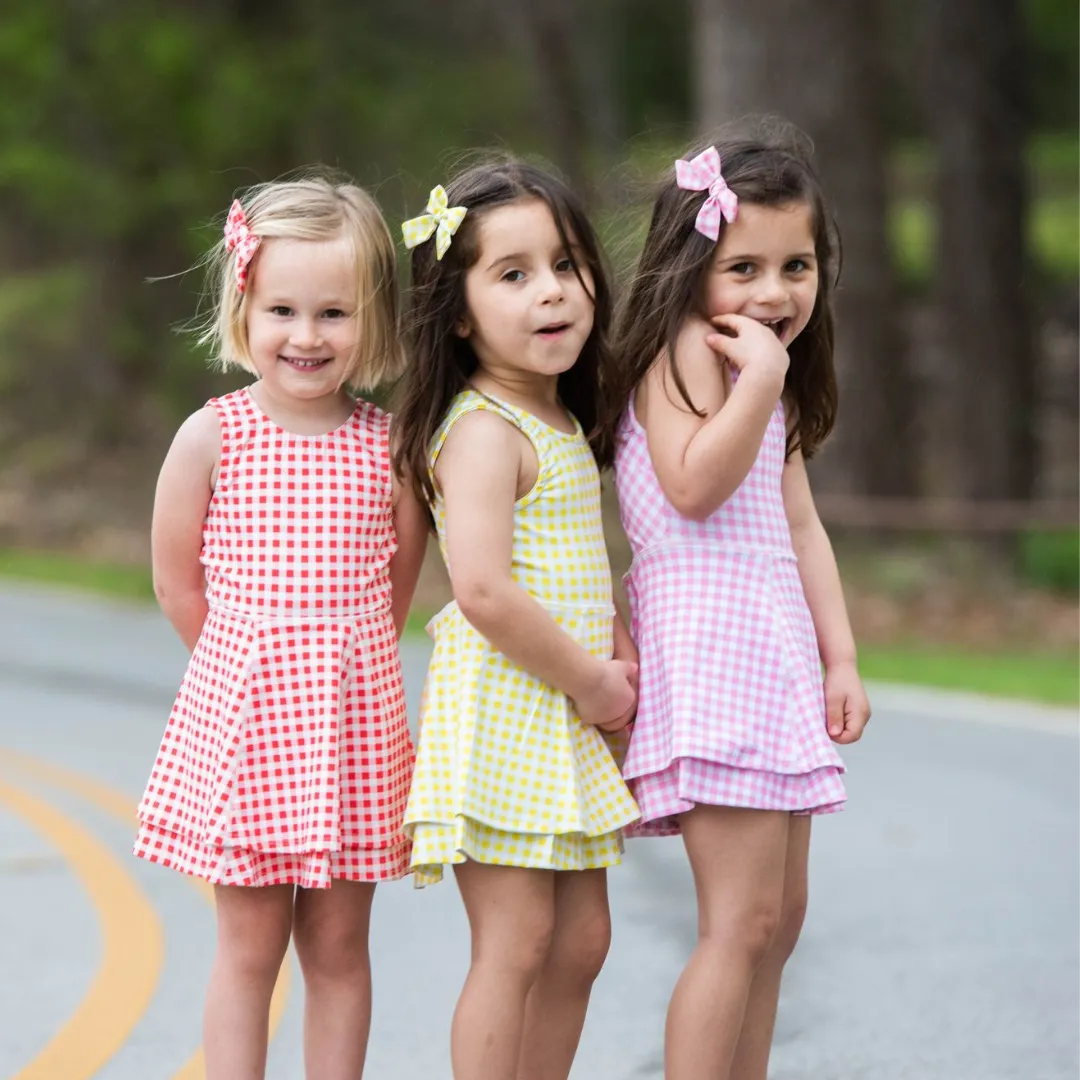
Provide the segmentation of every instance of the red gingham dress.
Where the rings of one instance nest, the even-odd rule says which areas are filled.
[[[250,886],[294,884],[307,888],[327,888],[333,879],[377,881],[399,878],[408,871],[410,849],[401,825],[415,756],[408,727],[397,642],[390,612],[389,562],[397,546],[392,527],[389,416],[362,401],[345,425],[323,436],[300,436],[281,429],[260,411],[246,389],[211,401],[221,422],[221,466],[203,530],[202,563],[205,569],[209,612],[176,700],[140,808],[135,855],[219,884]]]
[[[640,652],[639,704],[623,772],[642,812],[641,823],[627,829],[627,835],[667,835],[679,832],[678,815],[699,804],[821,814],[843,808],[842,762],[827,732],[821,667],[813,621],[804,596],[782,497],[786,433],[783,403],[777,403],[754,466],[735,493],[703,523],[682,517],[665,498],[651,463],[644,430],[629,406],[620,428],[615,467],[621,518],[635,557],[625,580],[631,611],[631,630]]]

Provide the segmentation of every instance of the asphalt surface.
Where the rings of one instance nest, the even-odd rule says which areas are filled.
[[[874,686],[875,717],[862,745],[847,750],[849,809],[814,824],[810,915],[785,985],[770,1077],[777,1080],[1072,1080],[1078,1075],[1080,835],[1076,712]],[[181,646],[157,612],[36,589],[0,585],[0,1046],[0,1077],[25,1080],[198,1080],[201,1001],[214,942],[212,906],[197,883],[130,857],[134,813],[186,658]],[[659,1078],[665,1002],[693,941],[694,911],[688,869],[678,840],[632,841],[625,864],[610,874],[615,940],[590,1011],[573,1080]],[[451,880],[421,892],[402,882],[379,889],[372,923],[376,1004],[366,1080],[450,1080],[447,1026],[467,966],[468,930]],[[280,987],[268,1073],[272,1080],[302,1078],[299,975],[292,963]],[[423,642],[407,642],[403,655],[414,708],[428,654]]]

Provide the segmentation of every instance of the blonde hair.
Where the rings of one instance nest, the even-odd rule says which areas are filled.
[[[374,200],[357,185],[320,173],[296,179],[278,180],[254,186],[240,196],[249,230],[262,240],[281,239],[322,242],[345,238],[354,252],[357,278],[356,317],[359,321],[357,350],[348,365],[342,382],[359,390],[369,390],[401,373],[404,358],[399,338],[395,248],[388,228]],[[221,370],[237,367],[256,374],[248,344],[246,321],[248,299],[257,270],[258,250],[251,262],[246,291],[238,290],[235,274],[235,254],[228,251],[223,237],[206,256],[207,282],[205,299],[206,313],[196,327],[200,343],[209,345]]]

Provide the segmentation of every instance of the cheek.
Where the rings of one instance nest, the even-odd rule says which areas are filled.
[[[737,311],[741,304],[740,290],[733,284],[717,277],[713,277],[707,280],[704,301],[707,315],[711,317],[716,315],[727,314]]]

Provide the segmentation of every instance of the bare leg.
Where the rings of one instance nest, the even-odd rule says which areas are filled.
[[[293,886],[251,887],[215,886],[218,938],[205,1004],[204,1017],[204,1046],[207,1080],[263,1080],[267,1053],[270,1000],[289,941],[293,910]]]
[[[555,922],[552,943],[541,972],[528,997],[522,1050],[516,1080],[567,1080],[578,1047],[593,984],[606,958],[610,942],[611,928],[605,869],[555,873]]]
[[[694,875],[699,915],[699,940],[677,984],[668,1011],[665,1045],[666,1080],[729,1080],[732,1061],[743,1024],[750,986],[776,932],[781,908],[789,819],[787,813],[700,805],[681,816],[683,837]]]
[[[371,977],[368,943],[371,908],[375,884],[335,880],[329,890],[297,889],[293,936],[305,983],[304,1040],[305,1074],[308,1080],[359,1080],[363,1073],[371,1016]]]
[[[451,1039],[452,1068],[455,1080],[514,1080],[520,1055],[527,997],[544,964],[552,940],[554,923],[554,872],[469,862],[454,867],[470,925],[472,940],[471,967],[454,1014]]]
[[[750,990],[743,1024],[731,1071],[731,1080],[766,1080],[783,970],[798,940],[806,911],[808,855],[811,829],[809,816],[793,816],[790,822],[784,882],[783,902],[779,926],[767,953],[759,966]]]

